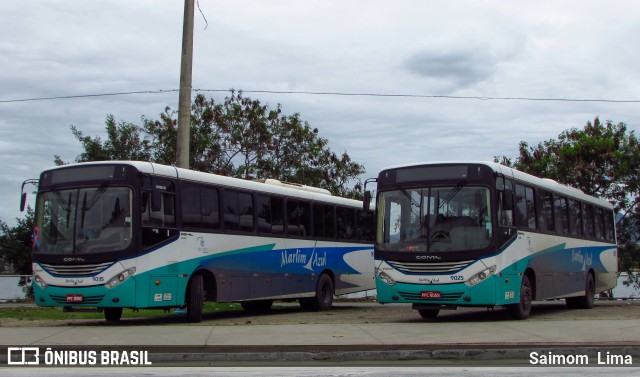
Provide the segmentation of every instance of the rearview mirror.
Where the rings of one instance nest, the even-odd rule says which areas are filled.
[[[24,212],[26,202],[27,194],[28,193],[22,193],[21,197],[20,206],[20,211],[23,212]]]
[[[364,194],[363,209],[366,213],[367,212],[369,211],[371,202],[372,196],[370,191],[365,191]]]

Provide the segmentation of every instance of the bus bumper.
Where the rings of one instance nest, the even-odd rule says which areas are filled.
[[[432,305],[465,306],[485,306],[504,305],[519,302],[519,292],[512,288],[504,286],[503,282],[493,276],[474,286],[469,286],[465,283],[439,284],[426,285],[420,284],[411,284],[399,282],[391,286],[386,283],[376,276],[376,282],[378,302],[383,303],[406,303]]]
[[[135,296],[135,279],[129,279],[120,285],[110,290],[104,286],[78,287],[74,288],[68,287],[48,286],[44,288],[34,282],[33,286],[34,290],[35,301],[38,306],[47,307],[65,306],[82,307],[136,307]]]

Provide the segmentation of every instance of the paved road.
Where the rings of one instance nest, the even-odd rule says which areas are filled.
[[[526,366],[535,361],[540,365],[542,357],[558,356],[566,361],[584,355],[590,366],[611,365],[609,356],[631,356],[634,365],[640,365],[640,303],[619,301],[615,302],[598,302],[593,310],[567,310],[562,302],[539,303],[535,305],[531,319],[524,321],[512,321],[504,310],[467,309],[442,313],[436,320],[422,320],[409,306],[354,303],[338,303],[332,312],[306,313],[294,305],[279,305],[267,315],[251,315],[241,312],[207,314],[200,324],[186,324],[179,318],[169,315],[146,319],[126,319],[116,326],[101,320],[87,320],[44,322],[0,321],[0,347],[15,347],[50,347],[54,350],[146,350],[153,365],[209,365],[224,366],[277,364],[288,365],[323,365],[332,364],[380,366],[398,363],[405,365],[468,365],[504,364]],[[532,360],[532,351],[538,355]]]

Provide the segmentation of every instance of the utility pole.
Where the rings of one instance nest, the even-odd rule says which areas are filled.
[[[176,153],[176,166],[189,169],[191,110],[192,68],[193,54],[193,36],[194,14],[194,0],[185,0],[184,12],[183,33],[180,81],[179,97],[178,116],[178,123]]]

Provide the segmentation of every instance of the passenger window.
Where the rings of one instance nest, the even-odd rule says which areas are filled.
[[[498,225],[503,226],[512,227],[514,226],[513,205],[513,184],[511,180],[506,180],[502,177],[498,177],[496,180],[496,187],[498,198]]]
[[[217,189],[189,183],[183,183],[181,193],[181,206],[182,222],[183,226],[188,227],[214,229],[218,229],[220,224],[219,218],[218,199],[218,193]]]
[[[556,230],[557,233],[563,235],[570,235],[569,227],[568,208],[567,203],[567,199],[563,197],[555,197],[554,204],[554,210]]]
[[[585,236],[588,238],[594,238],[595,236],[595,232],[593,216],[593,207],[590,205],[584,205],[583,208],[584,209],[583,213],[583,217]]]
[[[287,229],[289,235],[305,237],[310,235],[311,213],[310,209],[311,205],[307,202],[294,200],[287,200]]]
[[[532,188],[518,184],[516,184],[516,212],[517,226],[530,229],[536,229],[535,202]]]
[[[270,234],[283,234],[284,230],[283,223],[283,199],[278,197],[272,197],[263,195],[259,195],[256,199],[257,212],[258,232]]]
[[[230,230],[253,232],[254,227],[252,195],[232,190],[225,190],[223,194],[224,217],[225,229]]]
[[[551,194],[547,192],[541,191],[539,198],[539,206],[540,204],[538,222],[541,231],[548,232],[555,232],[553,209],[553,199]]]
[[[604,216],[605,226],[605,236],[607,241],[614,242],[615,240],[615,230],[612,211],[609,211],[605,210]]]
[[[361,241],[369,242],[373,242],[374,238],[374,211],[369,211],[357,210],[357,239]]]
[[[595,209],[594,217],[595,237],[599,240],[603,240],[605,239],[605,235],[603,211],[600,207]]]
[[[337,222],[336,220],[338,238],[340,239],[349,240],[354,238],[355,234],[355,210],[350,208],[338,207],[336,211],[337,215]]]
[[[582,210],[581,203],[575,200],[569,200],[569,215],[570,231],[572,236],[578,237],[582,237],[583,235]]]

